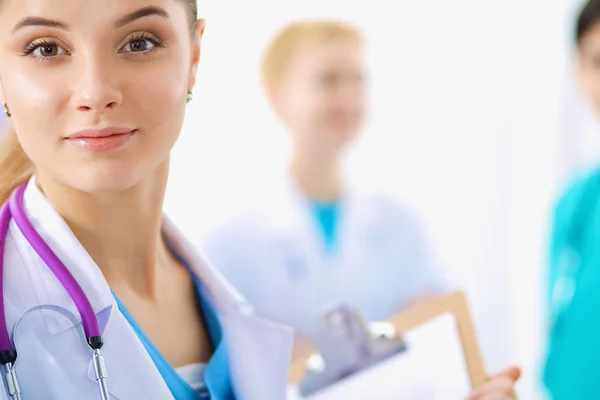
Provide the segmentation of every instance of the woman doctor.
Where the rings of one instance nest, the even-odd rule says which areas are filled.
[[[382,320],[411,304],[446,290],[446,285],[436,266],[429,243],[415,214],[396,202],[354,189],[341,177],[342,162],[347,149],[359,132],[365,115],[366,91],[363,37],[357,29],[345,23],[327,20],[292,22],[276,36],[267,49],[262,66],[263,83],[273,109],[289,131],[294,146],[289,172],[276,197],[264,200],[260,206],[210,232],[205,241],[205,251],[211,260],[262,315],[293,326],[301,343],[314,336],[315,324],[324,306],[335,301],[344,301],[357,309],[369,320]],[[511,369],[472,395],[473,399],[508,399],[514,396],[512,387],[519,370]]]
[[[0,145],[0,204],[9,200],[1,211],[0,231],[9,230],[0,239],[2,259],[0,342],[0,361],[5,362],[0,399],[200,399],[282,400],[285,394],[292,334],[290,329],[254,316],[248,305],[198,254],[161,211],[169,169],[169,154],[180,133],[186,105],[194,85],[205,21],[197,19],[196,0],[0,0],[0,101],[12,127]],[[11,363],[18,378],[20,393],[12,376],[4,377]],[[93,350],[105,358],[103,364]]]
[[[597,341],[600,336],[600,319],[598,315],[600,308],[600,221],[600,166],[596,166],[577,174],[568,185],[558,201],[554,211],[549,254],[549,287],[548,296],[551,309],[548,351],[544,375],[544,382],[553,400],[588,399],[600,399],[600,387],[597,383],[597,377],[600,373],[600,348]],[[575,68],[579,82],[579,87],[597,114],[600,114],[600,0],[591,0],[586,2],[578,17],[575,34],[576,47]]]

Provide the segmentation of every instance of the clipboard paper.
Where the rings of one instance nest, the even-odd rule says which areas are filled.
[[[450,314],[454,318],[471,387],[477,387],[487,382],[488,378],[485,372],[483,361],[477,340],[475,331],[465,294],[461,292],[456,292],[424,301],[393,316],[386,321],[394,325],[398,334],[403,335],[446,314]],[[304,342],[298,342],[294,349],[293,359],[290,367],[289,384],[297,384],[304,375],[306,370],[306,364],[309,358],[316,350]]]

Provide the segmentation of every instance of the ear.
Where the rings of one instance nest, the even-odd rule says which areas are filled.
[[[206,24],[204,19],[197,19],[195,26],[191,46],[192,44],[192,52],[190,73],[188,86],[188,90],[192,90],[195,85],[197,72],[201,56],[201,41],[204,34]]]

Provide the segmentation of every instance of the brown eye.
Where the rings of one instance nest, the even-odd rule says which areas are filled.
[[[55,56],[59,54],[59,50],[57,45],[48,45],[40,46],[39,49],[40,55],[44,57],[50,57]]]
[[[47,42],[49,43],[34,43],[26,50],[25,54],[29,55],[36,58],[51,58],[67,54],[67,52],[64,48],[59,45],[55,43]]]
[[[157,40],[149,38],[137,38],[128,42],[121,50],[121,52],[128,53],[146,53],[151,51],[160,46],[160,42]]]
[[[139,52],[148,50],[148,40],[143,39],[140,39],[130,42],[130,47],[132,52]]]

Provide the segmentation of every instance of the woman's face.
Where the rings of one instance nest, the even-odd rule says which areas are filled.
[[[597,114],[600,115],[600,23],[596,23],[585,33],[581,39],[577,54],[577,72],[581,89],[584,94],[591,102]]]
[[[200,20],[191,35],[187,5],[179,0],[0,0],[0,98],[9,107],[12,122],[23,148],[40,172],[77,189],[89,192],[112,192],[129,188],[150,175],[161,163],[166,162],[181,129],[188,91],[193,88],[200,50],[199,44],[204,24]]]
[[[272,99],[279,115],[292,132],[296,147],[301,147],[310,152],[316,152],[333,155],[345,147],[357,135],[363,121],[366,105],[366,93],[364,80],[365,70],[365,63],[362,45],[354,40],[339,38],[317,43],[310,43],[298,49],[289,62],[282,80],[274,89]]]

